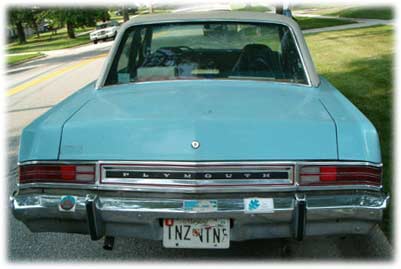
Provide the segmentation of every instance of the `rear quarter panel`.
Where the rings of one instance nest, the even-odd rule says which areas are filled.
[[[80,90],[52,108],[24,128],[21,135],[20,144],[19,157],[18,161],[21,162],[32,160],[58,160],[61,135],[63,126],[66,121],[90,99],[94,90],[94,81]]]
[[[337,133],[338,155],[340,160],[366,161],[376,163],[381,163],[381,157],[379,137],[375,127],[358,108],[353,105],[350,101],[325,79],[322,77],[320,78],[321,84],[321,100],[329,112],[336,122]]]

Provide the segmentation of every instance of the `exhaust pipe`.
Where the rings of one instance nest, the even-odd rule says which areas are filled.
[[[116,239],[112,236],[106,236],[104,242],[103,249],[106,250],[110,251],[113,250],[114,244],[114,240]]]

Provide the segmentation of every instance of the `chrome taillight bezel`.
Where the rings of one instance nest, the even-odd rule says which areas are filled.
[[[19,184],[40,183],[61,183],[84,184],[94,184],[96,181],[96,164],[78,164],[52,163],[32,163],[34,164],[19,165]]]
[[[332,164],[321,164],[319,165],[305,165],[300,167],[299,176],[299,182],[300,186],[326,186],[339,185],[337,186],[346,185],[365,185],[382,186],[382,166],[353,164],[349,165],[339,164],[334,165]]]

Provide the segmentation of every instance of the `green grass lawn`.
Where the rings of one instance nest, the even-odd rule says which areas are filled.
[[[392,159],[393,150],[392,136],[393,126],[392,122],[393,92],[393,76],[394,42],[394,28],[389,26],[371,27],[306,35],[306,39],[319,73],[325,77],[356,105],[372,122],[378,130],[381,145],[384,168],[384,188],[386,192],[392,193],[392,172],[393,166]],[[391,208],[385,212],[383,229],[388,238],[392,241],[392,212]]]
[[[317,18],[299,17],[295,17],[296,20],[300,26],[301,29],[304,30],[318,28],[334,26],[350,24],[355,23],[354,21],[350,20],[329,19],[325,18]]]
[[[353,8],[348,8],[331,13],[327,14],[328,15],[332,15],[341,17],[354,18],[380,19],[389,20],[394,18],[394,13],[392,8],[390,7],[351,7]]]
[[[28,53],[30,54],[15,55],[11,55],[6,57],[7,66],[8,65],[12,65],[20,63],[26,61],[30,59],[36,58],[41,56],[44,54],[38,53]]]
[[[74,39],[69,39],[67,35],[66,29],[59,29],[55,35],[49,32],[45,33],[41,33],[39,38],[34,35],[27,39],[27,43],[22,45],[17,42],[14,42],[7,45],[7,52],[10,53],[35,52],[52,50],[68,48],[89,43],[91,42],[89,38],[89,34],[85,34],[81,36],[78,36]],[[76,29],[75,33],[78,34],[93,29],[93,26],[88,28],[84,28]]]

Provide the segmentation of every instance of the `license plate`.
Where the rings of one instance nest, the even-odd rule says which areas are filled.
[[[163,224],[163,246],[167,248],[214,248],[212,249],[221,248],[229,248],[230,238],[230,221],[226,219],[164,219]]]

